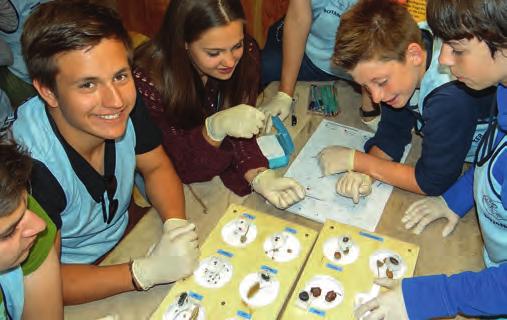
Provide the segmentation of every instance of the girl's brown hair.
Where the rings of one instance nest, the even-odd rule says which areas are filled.
[[[198,40],[201,35],[210,28],[224,26],[235,20],[246,21],[240,0],[171,0],[160,29],[153,39],[144,44],[135,51],[134,63],[150,75],[162,97],[166,115],[171,122],[183,128],[187,128],[202,124],[206,116],[204,107],[205,101],[204,85],[185,48],[185,44]],[[245,47],[245,53],[239,62],[230,80],[218,81],[224,104],[227,107],[247,102],[250,97],[257,94],[258,88],[249,80],[257,71],[258,65],[247,52]]]

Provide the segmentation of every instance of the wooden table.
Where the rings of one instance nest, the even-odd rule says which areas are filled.
[[[415,272],[416,276],[440,273],[451,274],[467,270],[478,271],[484,267],[482,259],[482,241],[475,212],[471,212],[461,220],[453,233],[445,239],[440,235],[444,224],[444,220],[433,223],[419,236],[405,230],[400,220],[407,207],[422,196],[394,188],[385,208],[379,224],[375,231],[402,240],[418,244],[421,249]],[[225,188],[219,178],[215,177],[212,181],[185,186],[186,207],[188,217],[197,224],[201,243],[205,239],[230,203],[238,203],[317,230],[321,228],[321,224],[271,206],[260,195],[253,193],[246,197],[238,197]],[[147,319],[169,291],[170,285],[160,285],[146,292],[129,292],[95,302],[65,308],[65,319],[95,319],[108,315],[117,315],[121,319]],[[142,256],[151,245],[156,242],[161,233],[161,222],[155,210],[150,210],[146,215],[101,264],[105,265],[126,262],[132,258]],[[308,100],[308,83],[299,83],[296,89],[300,99],[296,108],[298,123],[295,127],[286,125],[294,138],[296,149],[293,159],[320,123],[323,117],[306,113],[306,104]],[[337,82],[337,88],[341,113],[330,120],[367,130],[366,126],[359,121],[358,108],[360,104],[360,97],[347,82]],[[406,163],[414,164],[420,155],[421,139],[414,135],[412,148]],[[277,83],[271,83],[260,97],[260,101],[268,98],[276,93]],[[279,174],[283,174],[286,168],[281,168]]]

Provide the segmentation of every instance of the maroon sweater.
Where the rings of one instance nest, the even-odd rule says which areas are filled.
[[[226,137],[218,148],[211,145],[204,138],[202,132],[204,123],[192,129],[182,129],[169,122],[165,115],[160,94],[147,74],[140,68],[135,68],[133,73],[136,86],[142,97],[154,123],[160,128],[163,134],[163,146],[170,157],[181,180],[186,184],[196,182],[209,181],[215,176],[219,175],[225,185],[235,193],[242,196],[252,192],[248,182],[244,179],[244,175],[248,170],[263,167],[268,167],[268,162],[261,152],[255,138],[247,139]],[[217,100],[218,91],[212,79],[208,79],[206,87],[206,103],[204,107],[212,115],[215,111],[214,104]],[[254,43],[247,42],[245,48],[245,54],[258,55],[258,49]],[[249,97],[248,104],[255,105],[256,97]]]

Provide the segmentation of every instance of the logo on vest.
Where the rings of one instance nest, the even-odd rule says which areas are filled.
[[[482,140],[483,134],[481,133],[477,133],[474,137],[472,142],[476,143],[480,142],[481,138]]]
[[[500,214],[498,208],[502,208],[502,204],[498,201],[495,201],[491,199],[488,195],[483,195],[482,199],[484,210],[483,214],[489,221],[496,225],[507,229],[507,219]]]

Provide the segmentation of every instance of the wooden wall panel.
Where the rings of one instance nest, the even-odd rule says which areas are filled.
[[[135,31],[150,36],[156,33],[162,21],[165,10],[170,0],[117,0],[117,6],[127,28],[131,31]],[[290,0],[241,0],[244,8],[247,19],[247,27],[248,31],[258,42],[261,47],[263,47],[269,26],[285,15]],[[426,0],[398,0],[403,3],[406,3],[409,9],[414,15],[418,21],[424,19]]]

